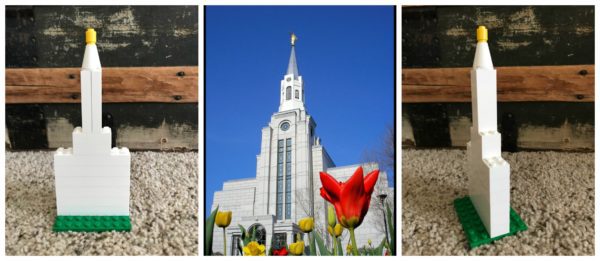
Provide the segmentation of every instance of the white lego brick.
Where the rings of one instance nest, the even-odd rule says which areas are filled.
[[[89,70],[81,70],[80,74],[81,84],[81,106],[82,124],[82,128],[85,133],[92,133],[92,117],[91,119],[92,111],[92,72]]]
[[[482,131],[497,130],[497,111],[496,88],[496,71],[487,69],[473,69],[471,72],[472,96],[472,103],[473,124],[478,131]]]
[[[89,186],[89,184],[93,184],[98,187],[108,187],[112,186],[119,187],[130,187],[130,175],[123,175],[123,173],[117,173],[110,175],[88,175],[86,172],[85,175],[71,176],[59,175],[55,177],[56,186],[67,187],[80,187]],[[116,174],[122,174],[120,175],[114,175]]]
[[[501,149],[501,134],[496,131],[488,131],[486,132],[479,132],[479,136],[481,140],[480,142],[481,146],[481,154],[482,158],[496,157],[500,157]]]
[[[93,132],[102,132],[102,74],[101,70],[92,70],[91,74],[92,76],[92,103],[91,107],[92,129]]]
[[[129,176],[130,160],[130,155],[126,154],[116,155],[111,154],[109,155],[84,155],[62,154],[55,154],[54,158],[55,176],[78,176],[82,175],[87,176],[93,176],[97,175],[108,176],[124,175]]]
[[[101,216],[118,215],[129,216],[129,203],[128,199],[122,198],[83,198],[71,197],[69,198],[62,198],[59,205],[57,203],[57,215],[82,215],[86,216],[93,215]]]
[[[108,127],[102,128],[101,132],[90,132],[92,133],[83,132],[81,127],[76,127],[73,132],[73,146],[74,154],[79,155],[105,155],[110,154],[111,146],[111,129]]]
[[[129,194],[129,186],[116,186],[118,185],[110,186],[96,186],[90,183],[88,184],[83,184],[79,186],[66,186],[57,184],[57,189],[56,194],[57,198],[63,198],[74,197],[79,199],[92,198],[121,198],[125,196],[126,198]]]
[[[493,167],[490,168],[490,198],[490,215],[489,224],[486,226],[491,237],[499,236],[508,233],[510,230],[510,172],[508,163],[500,158],[495,158]]]

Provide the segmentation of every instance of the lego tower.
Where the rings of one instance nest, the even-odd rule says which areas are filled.
[[[474,206],[491,238],[509,233],[510,191],[510,166],[501,156],[501,135],[497,130],[496,70],[493,68],[492,61],[487,41],[487,29],[482,25],[477,30],[477,43],[474,62],[471,72],[472,118],[472,126],[470,130],[471,139],[467,146],[467,150],[469,165],[469,193]]]
[[[54,155],[55,186],[56,190],[57,216],[54,226],[54,231],[129,231],[131,227],[129,216],[130,178],[130,154],[127,148],[111,148],[111,128],[102,126],[102,70],[96,44],[96,32],[90,28],[86,32],[86,46],[80,75],[81,79],[81,104],[82,126],[75,128],[72,133],[73,147],[67,149],[59,148]]]
[[[469,188],[469,196],[464,197],[454,200],[455,209],[471,248],[490,243],[506,236],[513,235],[520,231],[526,231],[528,227],[514,210],[510,206],[510,166],[501,156],[501,136],[497,129],[496,71],[493,66],[487,41],[488,37],[487,29],[480,25],[477,29],[477,42],[475,56],[471,73],[472,125],[470,129],[471,140],[467,144]]]

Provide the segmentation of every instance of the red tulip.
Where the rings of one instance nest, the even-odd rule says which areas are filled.
[[[320,172],[320,177],[323,187],[319,190],[322,197],[334,205],[339,223],[346,228],[353,229],[359,226],[362,222],[364,217],[368,211],[372,194],[379,174],[379,170],[375,170],[371,172],[363,178],[363,171],[362,167],[358,167],[354,174],[349,178],[347,182],[338,182],[335,178],[324,172]]]
[[[278,251],[277,249],[273,250],[273,255],[276,256],[287,256],[288,254],[288,252],[285,246],[280,249]]]

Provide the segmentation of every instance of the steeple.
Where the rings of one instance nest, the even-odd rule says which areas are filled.
[[[287,70],[283,80],[281,80],[280,96],[280,102],[279,111],[284,111],[288,110],[299,109],[304,110],[304,92],[302,76],[299,75],[295,52],[295,44],[298,38],[293,32],[290,38],[291,48],[291,52]]]
[[[294,33],[292,33],[291,36],[291,52],[286,75],[292,74],[295,79],[299,76],[298,66],[297,65],[295,51],[295,43],[297,39],[298,39]]]

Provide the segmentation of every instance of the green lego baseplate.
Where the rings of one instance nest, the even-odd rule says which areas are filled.
[[[129,216],[57,216],[53,227],[53,231],[58,232],[74,231],[75,232],[95,232],[118,231],[131,231],[131,222]]]
[[[454,200],[454,206],[460,222],[468,240],[470,249],[487,244],[505,237],[513,235],[521,231],[526,231],[528,227],[516,212],[511,207],[510,212],[510,228],[508,233],[492,238],[491,239],[474,206],[469,196],[459,198]]]

